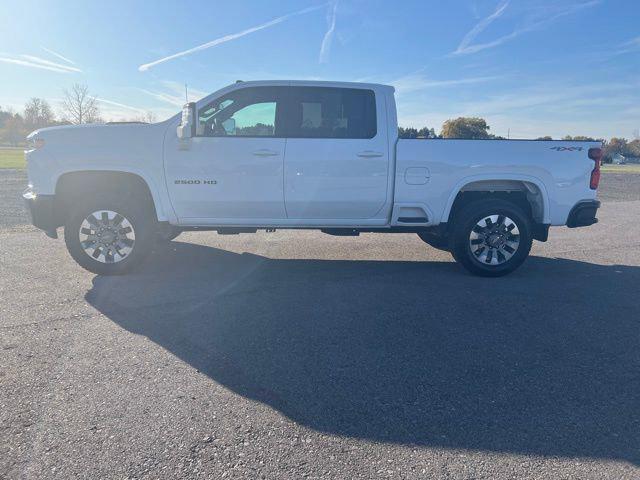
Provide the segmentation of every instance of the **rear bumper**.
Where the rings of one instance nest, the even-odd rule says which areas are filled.
[[[577,203],[572,209],[567,220],[567,226],[570,228],[589,226],[598,222],[596,215],[597,211],[601,204],[598,200],[584,200]]]
[[[29,189],[24,192],[22,196],[32,224],[36,227],[42,230],[49,236],[53,238],[57,238],[57,233],[56,231],[57,225],[55,221],[54,207],[55,195],[38,195]]]

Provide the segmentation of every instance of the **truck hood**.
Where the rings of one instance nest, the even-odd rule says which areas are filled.
[[[97,124],[65,125],[43,128],[32,132],[27,136],[27,140],[31,142],[37,139],[43,140],[47,143],[50,141],[71,141],[75,142],[80,141],[84,142],[98,140],[104,138],[110,138],[115,135],[130,136],[153,128],[154,126],[164,124],[165,122],[158,124],[150,124],[139,122],[112,122],[114,123]]]
[[[92,156],[98,155],[100,157],[112,154],[121,154],[120,150],[124,150],[130,153],[145,146],[158,145],[162,143],[162,138],[172,120],[172,118],[162,122],[152,124],[132,122],[126,122],[99,124],[69,125],[50,127],[37,130],[28,135],[27,140],[30,146],[40,144],[43,151],[55,154],[56,159],[61,160],[64,153],[73,154],[80,150],[86,153],[91,152]]]
[[[151,162],[152,160],[161,161],[164,136],[173,119],[154,124],[132,123],[93,124],[72,126],[59,126],[41,129],[32,133],[27,137],[30,146],[36,150],[31,153],[32,158],[46,158],[61,171],[77,169],[123,168],[127,165],[133,166]]]

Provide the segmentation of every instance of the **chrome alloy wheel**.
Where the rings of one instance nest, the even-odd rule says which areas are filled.
[[[477,261],[486,265],[501,265],[511,259],[518,249],[520,242],[520,233],[516,224],[512,219],[504,215],[491,215],[486,216],[479,220],[471,232],[469,238],[470,249]]]
[[[102,263],[118,263],[127,257],[133,249],[135,241],[135,233],[132,225],[128,219],[114,211],[106,210],[100,210],[92,213],[85,218],[80,227],[79,238],[81,246],[87,255]]]

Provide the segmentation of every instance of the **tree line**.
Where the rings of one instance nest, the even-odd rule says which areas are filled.
[[[436,134],[434,128],[425,127],[418,129],[414,127],[399,127],[399,138],[412,139],[420,138],[431,139],[441,138],[448,139],[469,139],[484,140],[488,139],[505,140],[507,138],[491,134],[490,128],[485,119],[476,117],[457,117],[459,118],[446,120],[443,124],[440,133]],[[611,162],[613,157],[618,154],[628,157],[640,157],[640,136],[630,141],[624,138],[614,137],[609,140],[584,136],[573,136],[567,135],[560,140],[587,141],[594,141],[603,143],[605,162]],[[543,136],[535,140],[548,141],[553,140],[552,136]]]
[[[33,97],[26,103],[22,112],[16,112],[10,108],[6,109],[0,108],[0,144],[16,146],[23,145],[26,137],[30,132],[41,128],[53,126],[104,122],[99,106],[97,97],[91,94],[87,86],[80,84],[75,84],[69,89],[63,90],[63,97],[57,113],[44,98]],[[146,114],[126,120],[128,121],[154,122],[156,118],[151,111]]]

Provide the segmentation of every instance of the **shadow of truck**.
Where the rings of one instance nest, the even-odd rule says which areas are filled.
[[[640,310],[637,293],[640,282],[640,267],[604,266],[569,260],[532,257],[519,272],[505,278],[485,279],[466,275],[451,262],[275,260],[249,254],[237,254],[205,246],[174,242],[170,256],[159,251],[143,272],[127,277],[96,278],[86,300],[123,328],[145,336],[221,384],[243,396],[268,404],[294,421],[318,431],[379,442],[554,456],[623,459],[637,464],[640,457]]]

